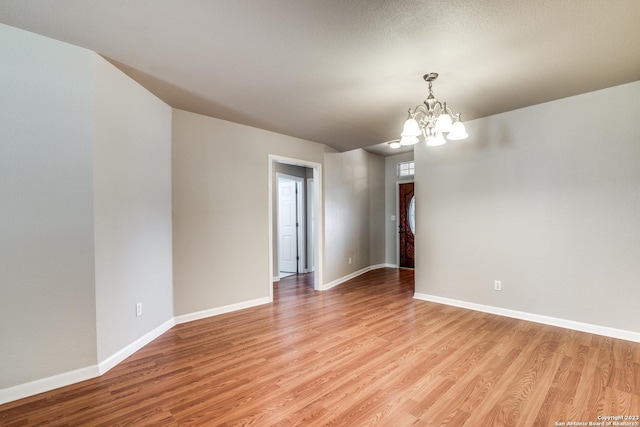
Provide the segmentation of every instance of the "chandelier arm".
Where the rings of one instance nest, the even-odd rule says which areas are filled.
[[[445,108],[446,103],[443,104],[442,102],[438,101],[434,104],[434,106],[432,110],[434,113],[434,117],[436,117],[441,114],[442,114],[442,112],[446,111]]]
[[[444,112],[449,114],[450,116],[455,117],[456,115],[449,106],[449,105],[444,104],[446,105],[446,108],[443,109]]]
[[[428,111],[427,107],[423,104],[419,104],[412,110],[410,110],[410,115],[415,118],[415,116],[419,113],[423,114],[424,115],[428,115]]]

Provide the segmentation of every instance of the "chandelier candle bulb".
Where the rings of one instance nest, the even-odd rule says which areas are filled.
[[[448,132],[451,130],[452,124],[452,120],[450,115],[446,113],[446,103],[444,103],[444,110],[445,112],[438,117],[435,124],[435,131],[438,132]]]
[[[431,136],[426,139],[426,144],[429,146],[437,146],[444,145],[446,142],[445,138],[443,137],[442,133],[438,133],[434,136]]]
[[[404,146],[413,145],[419,142],[419,140],[417,136],[405,137],[403,136],[400,141],[400,145]]]
[[[459,112],[456,116],[456,121],[452,124],[451,129],[446,139],[453,140],[458,140],[465,139],[469,136],[460,118]]]
[[[407,138],[416,137],[423,133],[422,132],[418,123],[415,119],[411,117],[411,113],[409,113],[409,117],[406,121],[404,125],[403,131],[401,135],[402,138]]]

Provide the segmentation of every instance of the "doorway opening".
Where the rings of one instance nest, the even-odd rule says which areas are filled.
[[[306,222],[306,228],[298,227],[299,233],[293,233],[289,239],[296,238],[299,246],[305,245],[304,255],[298,246],[297,255],[293,255],[293,245],[290,246],[289,258],[294,258],[295,271],[291,265],[287,269],[297,273],[312,272],[314,290],[322,290],[323,276],[323,222],[322,211],[323,207],[322,190],[322,165],[319,163],[273,155],[269,155],[268,174],[269,202],[269,297],[273,302],[273,282],[279,280],[280,262],[280,248],[278,227],[279,217],[278,212],[279,208],[278,195],[279,189],[278,174],[297,176],[299,174],[286,172],[292,167],[306,169],[302,186],[295,185],[299,190],[298,195],[305,194],[306,198],[298,206],[298,212],[303,212],[306,218],[299,218],[298,223]]]
[[[400,182],[398,185],[398,228],[398,267],[403,268],[415,268],[415,255],[414,251],[415,245],[415,207],[414,182]]]

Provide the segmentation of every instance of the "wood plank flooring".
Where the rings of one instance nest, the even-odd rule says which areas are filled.
[[[577,422],[598,422],[598,416],[640,416],[640,344],[461,309],[413,299],[413,271],[380,268],[325,292],[314,292],[310,275],[288,277],[274,286],[274,303],[176,326],[101,377],[0,406],[0,426],[292,426],[297,425],[384,426],[555,426]]]

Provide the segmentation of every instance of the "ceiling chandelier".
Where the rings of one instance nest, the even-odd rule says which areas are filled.
[[[423,76],[424,80],[428,82],[429,86],[429,92],[428,96],[424,102],[413,109],[408,111],[408,118],[405,123],[401,135],[401,140],[390,145],[392,149],[415,144],[420,141],[418,137],[422,134],[428,146],[438,146],[446,143],[446,139],[451,140],[460,140],[465,139],[469,136],[467,133],[460,117],[460,113],[454,113],[448,106],[446,102],[441,102],[432,94],[432,82],[437,79],[439,73],[428,73]],[[445,139],[443,134],[447,134]]]

